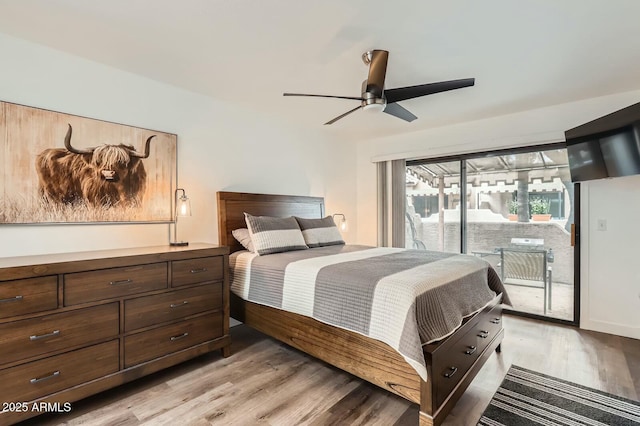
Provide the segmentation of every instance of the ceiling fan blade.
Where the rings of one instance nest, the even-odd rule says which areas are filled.
[[[464,79],[440,82],[385,90],[384,92],[387,103],[392,103],[432,94],[473,86],[475,82],[475,78],[467,78],[469,79]]]
[[[350,97],[344,96],[324,95],[310,94],[288,93],[283,93],[283,96],[295,96],[314,97],[333,98],[344,99],[353,100],[357,100],[361,101],[364,99],[361,97]]]
[[[348,115],[363,107],[360,104],[359,106],[340,115],[329,121],[325,123],[325,125],[329,125],[332,124]]]
[[[410,122],[418,118],[409,111],[403,107],[396,103],[388,103],[383,111],[386,113],[404,120]]]
[[[381,98],[383,91],[388,59],[388,51],[380,50],[373,50],[371,53],[368,76],[367,81],[366,92],[372,94],[377,98]]]

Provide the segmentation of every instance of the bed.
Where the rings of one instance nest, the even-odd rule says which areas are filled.
[[[440,425],[493,351],[499,352],[504,332],[502,328],[502,294],[492,295],[487,303],[472,315],[463,318],[461,325],[446,338],[421,346],[424,359],[424,372],[391,345],[357,332],[334,326],[311,317],[246,300],[232,292],[231,297],[231,316],[249,326],[289,345],[420,405],[420,425]],[[324,198],[315,197],[241,193],[233,192],[217,192],[218,208],[219,239],[220,244],[229,246],[232,253],[243,255],[237,252],[245,249],[232,235],[233,230],[246,227],[244,212],[257,216],[320,218],[325,217]]]

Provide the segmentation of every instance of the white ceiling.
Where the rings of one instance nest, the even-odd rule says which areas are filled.
[[[640,89],[640,0],[418,0],[406,1],[352,0],[301,1],[297,0],[0,0],[0,32],[5,33],[216,98],[223,102],[232,102],[340,137],[361,138],[397,134],[609,94]],[[390,50],[386,88],[472,77],[476,78],[476,86],[406,101],[401,104],[420,118],[410,124],[386,114],[357,112],[331,126],[322,126],[326,121],[358,105],[356,101],[310,98],[284,98],[282,92],[295,92],[359,96],[361,84],[368,72],[360,57],[364,51],[374,49]]]

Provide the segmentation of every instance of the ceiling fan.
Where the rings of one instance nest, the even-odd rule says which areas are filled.
[[[283,93],[283,96],[300,96],[334,98],[360,101],[360,105],[340,115],[325,123],[325,125],[330,125],[359,109],[381,111],[410,122],[418,118],[396,102],[446,91],[472,86],[476,83],[474,78],[446,81],[384,90],[384,83],[388,59],[388,51],[382,50],[373,50],[364,53],[361,58],[365,64],[369,66],[368,78],[362,83],[362,93],[361,97],[290,93]]]

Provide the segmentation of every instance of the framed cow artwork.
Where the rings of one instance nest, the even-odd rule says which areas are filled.
[[[0,224],[95,223],[140,222],[151,223],[172,221],[173,198],[177,174],[177,135],[0,101]]]

